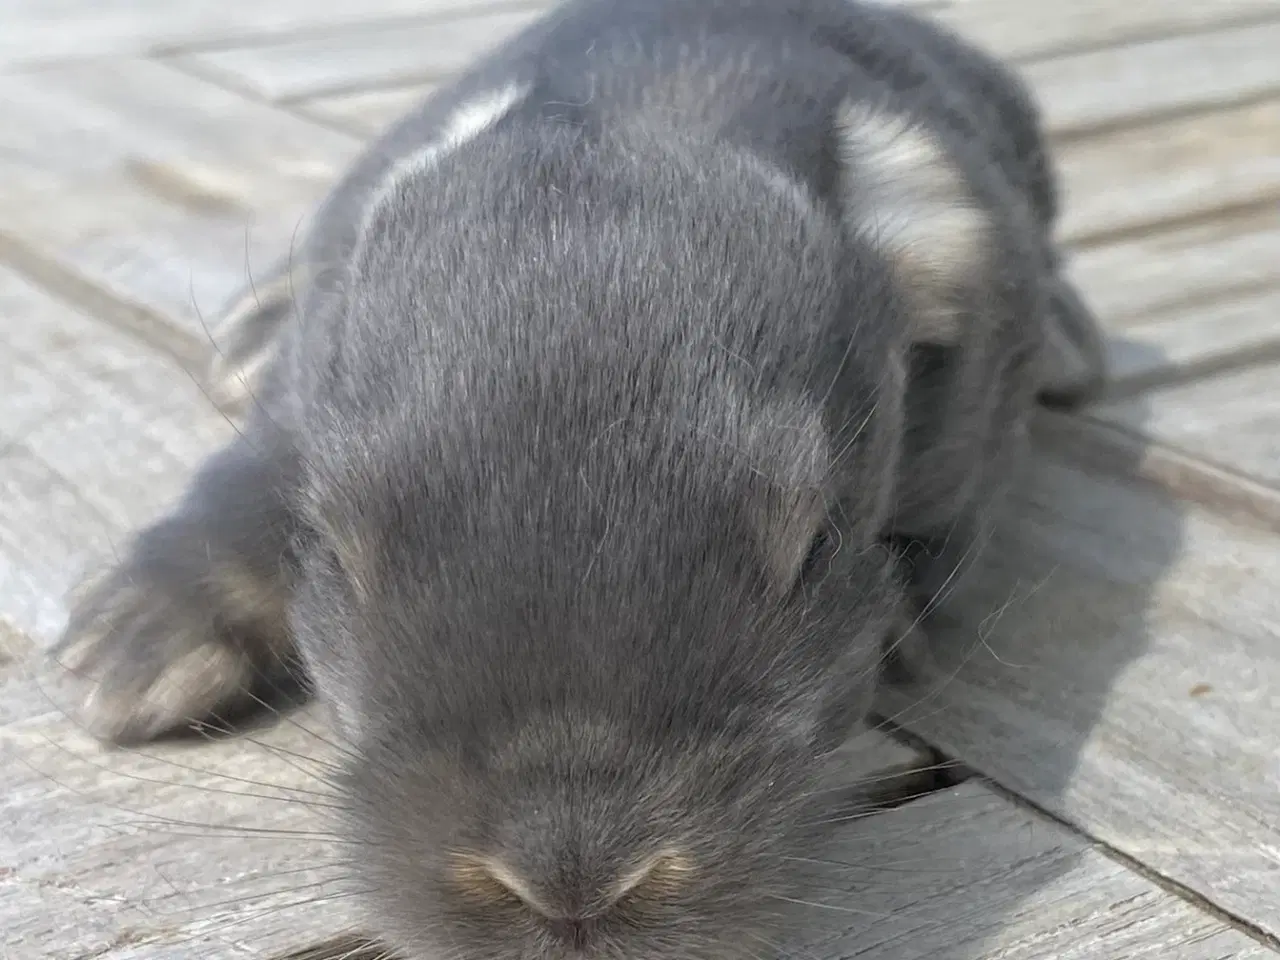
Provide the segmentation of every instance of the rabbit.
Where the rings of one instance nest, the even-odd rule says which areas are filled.
[[[335,781],[369,928],[406,958],[757,957],[794,887],[798,824],[827,758],[864,717],[887,670],[917,671],[929,656],[917,623],[980,548],[1021,457],[1036,404],[1081,405],[1106,379],[1098,323],[1063,274],[1053,236],[1058,197],[1035,103],[1014,73],[948,31],[905,11],[846,0],[568,0],[425,100],[358,159],[320,207],[302,248],[226,312],[210,374],[220,399],[242,415],[240,435],[200,467],[181,501],[76,598],[56,657],[87,680],[82,716],[103,741],[133,744],[246,709],[276,679],[301,676],[330,708],[345,762]]]

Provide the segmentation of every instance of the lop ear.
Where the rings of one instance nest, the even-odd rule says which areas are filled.
[[[846,227],[855,235],[869,239],[890,261],[911,304],[913,325],[910,335],[913,342],[940,345],[956,344],[962,335],[958,296],[981,270],[989,223],[954,159],[948,155],[934,133],[917,121],[883,106],[851,101],[842,104],[835,121],[841,171],[841,200]]]

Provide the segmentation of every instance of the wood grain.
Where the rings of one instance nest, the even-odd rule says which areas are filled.
[[[1274,855],[1280,834],[1280,643],[1280,544],[1269,527],[1236,525],[1184,498],[1215,499],[1193,472],[1176,476],[1179,500],[1138,476],[1155,474],[1139,441],[1124,462],[1117,446],[1079,470],[1042,450],[980,572],[932,628],[943,672],[916,690],[886,690],[884,710],[925,739],[1075,826],[1271,936],[1280,933],[1280,867]],[[1148,401],[1150,421],[1160,421],[1158,396]]]
[[[307,100],[296,105],[299,112],[362,136],[375,136],[425,98],[433,88],[435,84],[417,84],[409,86],[366,91]]]
[[[1259,363],[1273,363],[1280,358],[1280,334],[1275,319],[1280,308],[1280,291],[1270,290],[1261,293],[1245,294],[1222,302],[1189,308],[1177,314],[1126,325],[1109,339],[1111,381],[1107,396],[1121,404],[1116,409],[1102,408],[1098,414],[1109,419],[1126,420],[1121,411],[1133,403],[1129,398],[1144,390],[1201,378],[1228,375],[1234,369]]]
[[[0,254],[50,266],[50,278],[72,291],[78,282],[149,313],[153,325],[176,324],[195,345],[206,341],[199,314],[216,310],[253,273],[286,251],[313,204],[360,147],[356,139],[252,102],[215,86],[147,61],[120,61],[107,66],[78,67],[0,79]]]
[[[1064,144],[1055,154],[1063,182],[1062,238],[1071,243],[1098,243],[1110,237],[1206,216],[1225,209],[1280,208],[1280,98],[1205,115],[1133,127]]]
[[[1276,954],[1092,849],[1088,843],[973,782],[929,797],[850,828],[833,847],[829,860],[850,864],[844,871],[831,870],[824,879],[833,891],[818,902],[855,912],[844,915],[841,935],[806,943],[806,956],[891,960],[1110,960],[1119,958],[1210,960],[1274,958]]]
[[[1037,4],[1031,14],[1024,0],[963,0],[935,12],[938,19],[1012,61],[1034,60],[1154,39],[1201,32],[1207,29],[1278,19],[1280,14],[1273,0],[1217,0],[1213,3],[1189,3],[1182,0],[1132,0],[1126,3],[1115,3],[1110,0],[1074,0],[1070,2]]]
[[[334,756],[317,719],[304,714],[272,729],[221,743],[155,746],[144,751],[106,752],[54,714],[0,727],[0,756],[6,772],[6,789],[0,797],[0,821],[7,825],[0,848],[6,872],[0,914],[4,948],[25,960],[64,960],[68,957],[166,956],[175,958],[252,955],[289,948],[301,935],[323,937],[355,924],[342,890],[341,847],[327,842],[331,794],[324,778]]]
[[[7,0],[4,6],[4,31],[0,35],[0,71],[76,59],[140,55],[178,48],[255,41],[325,28],[349,29],[392,20],[446,18],[471,15],[488,7],[512,6],[509,0],[369,0],[356,4],[341,0],[223,0],[217,3],[165,0],[133,0],[127,3],[104,3],[99,0]]]
[[[1263,302],[1246,305],[1242,312],[1254,327],[1270,329],[1265,342],[1241,353],[1241,359],[1250,363],[1246,369],[1230,370],[1194,382],[1178,384],[1102,407],[1094,413],[1099,418],[1131,428],[1140,427],[1150,436],[1185,451],[1198,458],[1225,466],[1280,490],[1280,328],[1280,294],[1272,294]],[[1206,321],[1204,335],[1231,328],[1230,319],[1222,316],[1219,328]],[[1280,636],[1280,618],[1271,620],[1271,626]],[[1274,579],[1270,586],[1280,586],[1280,579]]]
[[[1198,222],[1146,233],[1070,252],[1069,273],[1089,294],[1091,302],[1107,323],[1119,327],[1164,315],[1174,325],[1185,308],[1280,286],[1280,219],[1271,208],[1263,206],[1244,213],[1236,212]]]
[[[1280,343],[1280,326],[1275,319],[1280,308],[1280,221],[1265,205],[1244,215],[1236,214],[1075,251],[1069,261],[1069,272],[1082,289],[1110,335],[1113,396],[1126,395],[1166,381],[1213,373],[1225,367],[1271,355]]]
[[[278,43],[214,50],[181,57],[174,61],[183,68],[237,86],[275,103],[384,86],[401,86],[415,81],[436,80],[460,71],[476,57],[540,16],[540,9],[495,12],[461,19],[400,25],[394,27],[327,33]]]
[[[1132,121],[1240,104],[1280,91],[1280,73],[1271,54],[1280,47],[1280,21],[1151,41],[1025,64],[1022,70],[1041,98],[1049,124],[1057,136],[1078,135]]]
[[[189,375],[168,358],[142,348],[135,340],[54,299],[0,266],[0,370],[0,609],[11,628],[44,645],[62,628],[63,595],[86,565],[109,558],[123,532],[161,512],[179,493],[189,470],[209,451],[232,436],[232,426],[214,410]]]

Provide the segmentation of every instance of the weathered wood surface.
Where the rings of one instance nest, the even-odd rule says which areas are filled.
[[[312,717],[295,718],[247,738],[217,743],[165,745],[127,753],[109,753],[73,729],[56,713],[0,727],[0,750],[7,786],[0,798],[0,854],[6,873],[0,881],[0,955],[28,960],[66,960],[70,957],[229,957],[281,950],[342,931],[354,923],[342,893],[342,847],[328,842],[331,806],[323,776],[332,754]]]
[[[416,105],[432,91],[433,84],[413,84],[408,86],[373,90],[319,98],[300,103],[295,107],[303,114],[362,136],[375,136]]]
[[[1058,135],[1075,135],[1113,127],[1140,117],[1151,118],[1185,113],[1191,110],[1231,106],[1280,92],[1280,72],[1271,54],[1280,42],[1280,21],[1158,40],[1127,46],[1109,47],[1070,56],[1026,63],[1022,69],[1039,93]]]
[[[360,4],[341,0],[226,0],[219,2],[156,0],[105,3],[100,0],[7,0],[3,7],[4,31],[0,35],[0,71],[78,59],[157,53],[175,49],[253,41],[324,28],[351,29],[388,21],[457,17],[490,7],[513,6],[503,0],[361,0]]]
[[[1258,347],[1242,357],[1251,366],[1179,384],[1103,407],[1096,413],[1099,417],[1132,428],[1202,459],[1242,473],[1259,482],[1280,489],[1280,336],[1275,336],[1268,347]],[[1264,300],[1243,303],[1250,323],[1270,323],[1273,334],[1280,326],[1280,295],[1273,293]],[[1280,767],[1280,736],[1277,732],[1277,763]],[[1272,620],[1273,640],[1280,634]],[[1230,325],[1229,319],[1221,318],[1223,328]],[[1280,604],[1271,613],[1280,613]],[[1211,325],[1204,334],[1212,335]]]
[[[943,19],[1023,65],[1045,105],[1067,191],[1063,235],[1072,249],[1071,269],[1113,335],[1114,398],[1053,433],[980,575],[932,627],[947,674],[922,690],[888,692],[883,709],[921,738],[1071,825],[1065,829],[975,782],[843,826],[828,854],[848,865],[822,880],[796,955],[826,958],[1017,960],[1280,957],[1280,653],[1280,407],[1280,172],[1275,145],[1280,137],[1280,7],[1270,0],[1025,3],[1015,0],[936,2]],[[286,247],[317,196],[367,138],[473,55],[525,21],[537,4],[430,0],[89,3],[12,0],[0,18],[0,616],[0,957],[121,960],[259,955],[303,949],[354,922],[332,895],[340,869],[324,842],[323,721],[313,712],[238,741],[120,753],[99,751],[61,715],[64,690],[33,670],[64,615],[63,594],[85,566],[112,553],[132,526],[165,508],[198,458],[232,431],[183,369],[205,351],[201,317]],[[919,771],[888,782],[903,793],[936,788],[936,754],[865,735],[832,775]]]
[[[1130,234],[1156,225],[1196,219],[1226,209],[1236,210],[1270,208],[1280,221],[1280,108],[1280,97],[1207,115],[1196,115],[1124,129],[1063,145],[1057,156],[1065,193],[1061,230],[1064,240],[1078,244],[1098,242],[1112,236]]]
[[[201,52],[180,58],[177,62],[190,70],[240,86],[275,103],[328,93],[340,93],[384,85],[400,85],[416,81],[439,80],[463,68],[476,57],[539,16],[535,9],[497,12],[456,20],[402,25],[361,34],[334,32],[270,45]]]
[[[0,78],[0,252],[97,304],[106,296],[106,308],[166,349],[191,355],[206,344],[201,316],[219,308],[250,276],[288,248],[309,209],[360,147],[358,141],[149,61],[122,60]]]
[[[150,64],[120,63],[109,68],[0,79],[5,113],[3,173],[6,183],[2,212],[6,246],[45,260],[62,272],[156,316],[154,327],[179,321],[189,337],[201,338],[198,313],[215,309],[244,279],[251,266],[287,247],[297,222],[354,149],[338,135],[325,136],[298,120],[276,117],[229,94]],[[310,145],[300,154],[303,131]]]
[[[1275,937],[1280,931],[1280,864],[1275,855],[1280,836],[1280,593],[1279,526],[1236,524],[1185,498],[1197,497],[1216,507],[1214,492],[1192,475],[1159,470],[1156,455],[1136,440],[1125,464],[1119,444],[1099,455],[1076,449],[1083,470],[1043,451],[1017,498],[1018,508],[971,585],[933,629],[943,672],[916,691],[887,691],[884,710],[917,734],[1094,837]],[[1158,411],[1162,399],[1156,394],[1132,401]],[[1235,441],[1224,428],[1224,446]]]
[[[938,19],[983,45],[1016,62],[1044,59],[1101,48],[1201,32],[1208,29],[1280,20],[1280,11],[1273,0],[1216,0],[1212,3],[1171,2],[1167,0],[1132,0],[1123,4],[1106,0],[1074,0],[1070,2],[1037,4],[1032,15],[1023,0],[963,0],[937,10]]]
[[[1112,960],[1119,958],[1210,960],[1275,958],[1276,953],[1129,870],[1078,837],[973,782],[892,810],[848,829],[829,853],[831,861],[848,863],[846,868],[831,867],[821,880],[834,889],[819,901],[844,914],[842,934],[805,943],[808,956],[872,960]]]

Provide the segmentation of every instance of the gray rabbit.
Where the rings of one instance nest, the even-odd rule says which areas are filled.
[[[368,151],[322,205],[304,246],[226,315],[213,377],[221,398],[244,409],[242,436],[206,462],[175,511],[138,535],[125,559],[78,597],[58,657],[91,679],[84,717],[102,739],[131,743],[244,709],[268,684],[301,670],[331,708],[351,761],[338,784],[372,928],[407,957],[755,957],[794,878],[786,859],[822,760],[864,715],[886,662],[910,670],[923,651],[909,629],[981,547],[1037,400],[1067,406],[1088,400],[1103,382],[1102,344],[1092,315],[1062,276],[1052,234],[1058,202],[1035,107],[1018,79],[986,55],[907,12],[841,0],[570,0],[423,103]]]

